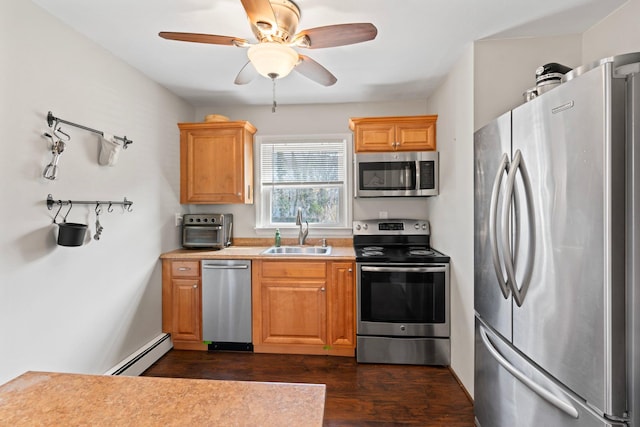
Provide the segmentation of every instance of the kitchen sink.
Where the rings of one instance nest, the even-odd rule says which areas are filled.
[[[329,255],[331,252],[332,246],[279,246],[281,247],[272,246],[262,252],[261,254],[266,255]]]

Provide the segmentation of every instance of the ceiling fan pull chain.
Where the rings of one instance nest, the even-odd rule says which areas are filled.
[[[276,111],[277,104],[276,103],[276,79],[274,78],[272,78],[273,86],[273,100],[272,109],[272,113],[275,113]]]

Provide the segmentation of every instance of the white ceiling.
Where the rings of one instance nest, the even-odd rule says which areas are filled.
[[[339,79],[334,86],[324,87],[295,72],[276,82],[278,104],[373,102],[406,99],[426,99],[469,43],[482,38],[580,34],[623,4],[625,0],[328,0],[294,0],[302,10],[298,30],[342,23],[371,22],[378,28],[376,40],[353,45],[323,49],[297,49],[330,70]],[[233,83],[238,72],[247,61],[246,50],[235,47],[173,41],[158,38],[159,31],[194,32],[238,37],[255,41],[240,0],[32,0],[68,25],[94,41],[159,83],[196,106],[237,105],[269,105],[272,100],[272,82],[260,76],[247,85],[239,86]]]

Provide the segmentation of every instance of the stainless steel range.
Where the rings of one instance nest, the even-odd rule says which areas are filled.
[[[379,363],[433,365],[446,365],[450,364],[449,257],[431,248],[429,221],[404,219],[354,221],[353,228],[357,275],[357,361],[361,363]]]

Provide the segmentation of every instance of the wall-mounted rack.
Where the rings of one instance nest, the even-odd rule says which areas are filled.
[[[49,194],[46,201],[47,207],[50,211],[55,204],[61,207],[67,205],[93,205],[97,206],[102,205],[109,205],[107,211],[111,213],[111,207],[115,205],[121,205],[126,211],[130,212],[132,211],[131,206],[134,203],[125,197],[123,201],[116,201],[94,200],[88,201],[66,200],[54,200],[51,194]]]
[[[54,116],[50,110],[47,116],[47,122],[50,128],[54,128],[58,125],[53,124],[61,123],[65,124],[88,131],[99,135],[104,136],[104,132],[85,126],[64,120]],[[124,137],[115,136],[113,137],[118,140],[123,142],[123,148],[127,149],[129,144],[133,144],[133,141],[128,139],[125,135]]]

